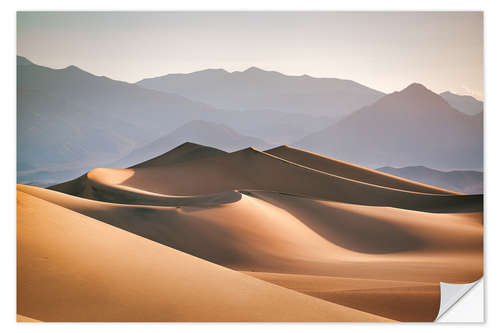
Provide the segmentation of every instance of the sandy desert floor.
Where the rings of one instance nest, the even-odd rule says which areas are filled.
[[[433,321],[438,312],[440,301],[439,282],[470,283],[483,275],[483,195],[464,195],[421,184],[286,146],[264,152],[251,148],[231,153],[187,142],[164,155],[127,169],[96,169],[72,181],[46,189],[23,185],[17,185],[18,222],[17,227],[17,321],[404,321]]]

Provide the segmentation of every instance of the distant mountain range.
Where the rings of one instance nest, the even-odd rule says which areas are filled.
[[[177,95],[143,88],[137,85],[93,75],[74,66],[61,69],[53,69],[37,65],[25,58],[17,56],[17,158],[18,182],[46,181],[62,181],[61,177],[71,177],[85,170],[108,164],[122,158],[133,150],[168,134],[177,128],[193,120],[203,120],[227,125],[243,136],[256,136],[269,143],[278,144],[294,141],[312,132],[323,128],[334,122],[334,118],[287,113],[271,110],[258,110],[244,111],[216,109],[209,105]]]
[[[19,171],[56,168],[60,169],[106,162],[110,162],[129,152],[140,143],[153,140],[190,120],[211,118],[214,109],[202,103],[192,101],[181,96],[150,90],[131,84],[93,75],[73,66],[58,70],[35,65],[24,58],[18,56],[17,77],[17,104],[18,114],[17,123],[18,139],[17,146]]]
[[[466,114],[471,115],[475,115],[483,112],[483,102],[478,100],[471,96],[467,96],[454,94],[448,91],[447,91],[440,94],[452,107]]]
[[[483,194],[483,172],[475,171],[451,171],[445,172],[424,167],[425,166],[414,166],[412,167],[395,168],[389,167],[383,167],[376,170],[396,176],[434,186],[466,194]]]
[[[223,69],[210,69],[184,74],[168,74],[163,76],[139,80],[137,84],[144,87],[165,92],[175,93],[191,99],[204,102],[218,108],[225,109],[246,110],[250,109],[312,115],[327,116],[335,119],[339,119],[363,107],[373,103],[386,94],[350,80],[345,80],[334,78],[315,78],[307,75],[295,76],[285,75],[275,71],[265,71],[254,66],[244,71],[229,72]],[[475,115],[483,111],[483,102],[478,100],[471,96],[455,94],[449,91],[440,94],[454,109],[469,115]]]
[[[242,110],[251,109],[267,109],[291,113],[304,113],[309,115],[337,117],[344,116],[364,106],[371,104],[384,95],[383,93],[350,80],[344,80],[333,78],[315,78],[307,75],[297,76],[290,76],[274,71],[267,71],[254,67],[242,71],[228,72],[222,69],[210,69],[187,74],[169,74],[164,76],[142,80],[136,83],[140,86],[165,92],[175,93],[191,99],[207,103],[217,108]]]
[[[480,170],[483,166],[483,125],[482,112],[474,116],[467,115],[454,109],[441,97],[420,84],[414,83],[403,90],[384,96],[372,105],[362,108],[336,123],[296,142],[294,146],[372,168],[388,165],[396,166],[423,165],[438,169],[465,169]]]
[[[17,56],[17,158],[18,182],[54,183],[72,178],[93,168],[104,166],[123,166],[164,153],[181,142],[188,141],[209,145],[230,151],[249,146],[264,148],[286,144],[293,144],[311,151],[370,167],[420,165],[441,169],[482,169],[482,111],[471,117],[463,113],[473,113],[472,104],[462,103],[462,113],[454,109],[445,101],[458,96],[445,93],[441,97],[419,85],[413,85],[401,92],[387,95],[349,80],[312,78],[308,76],[288,76],[280,73],[252,68],[242,72],[229,72],[222,70],[209,70],[187,74],[173,74],[132,84],[94,75],[74,66],[58,69],[43,67]]]

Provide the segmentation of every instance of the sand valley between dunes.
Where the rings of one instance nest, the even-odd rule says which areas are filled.
[[[440,297],[439,282],[469,283],[483,276],[483,196],[461,194],[407,180],[286,146],[278,147],[265,152],[250,148],[230,153],[191,143],[186,143],[162,155],[127,169],[95,169],[76,179],[46,189],[17,184],[17,321],[433,321],[439,311]]]

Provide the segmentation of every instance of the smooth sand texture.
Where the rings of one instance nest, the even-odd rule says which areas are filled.
[[[23,316],[43,321],[338,321],[384,321],[384,318],[308,296],[271,284],[196,258],[66,209],[22,192],[18,192],[18,275],[17,313]]]
[[[399,321],[431,321],[439,311],[439,282],[467,283],[481,278],[483,270],[483,249],[482,196],[461,195],[386,175],[300,151],[309,158],[304,161],[296,159],[294,148],[281,148],[281,154],[291,152],[294,162],[252,149],[228,153],[193,144],[185,144],[147,163],[128,169],[96,169],[75,180],[55,186],[51,190],[19,185],[20,215],[30,213],[26,220],[40,219],[51,211],[54,219],[59,215],[66,217],[45,223],[46,231],[65,226],[66,220],[91,221],[107,232],[92,233],[81,242],[93,241],[92,249],[103,252],[101,246],[112,246],[143,260],[120,263],[121,275],[107,268],[98,275],[116,280],[116,289],[137,290],[130,286],[138,282],[124,272],[128,268],[136,279],[141,278],[158,249],[164,249],[168,268],[203,265],[192,284],[193,291],[205,285],[204,275],[222,271],[220,285],[207,285],[216,300],[220,291],[234,282],[225,275],[244,277],[239,271],[273,285],[287,288],[294,295],[305,294],[337,307],[320,319],[314,319],[311,312],[292,305],[292,309],[268,310],[282,305],[263,303],[261,309],[252,308],[253,300],[238,298],[238,291],[254,294],[253,289],[245,284],[235,287],[235,299],[224,301],[232,310],[224,310],[220,304],[213,307],[223,313],[206,312],[209,296],[200,307],[193,306],[185,294],[177,294],[183,277],[177,268],[176,275],[155,261],[155,269],[162,270],[147,283],[141,283],[141,292],[174,292],[177,298],[187,298],[167,308],[172,311],[165,315],[150,310],[131,315],[132,309],[153,307],[134,300],[138,295],[123,300],[123,317],[112,312],[107,319],[98,319],[93,311],[84,319],[76,319],[73,310],[66,310],[65,314],[43,317],[25,311],[17,313],[41,320],[226,320],[356,320],[353,316],[370,314]],[[63,271],[73,267],[69,265],[57,267],[68,285],[68,291],[80,292],[82,278],[77,282]],[[69,251],[66,257],[74,256],[75,265],[82,265],[94,255],[106,261],[99,253],[82,254]],[[29,276],[38,281],[38,274],[45,274],[46,266],[36,271],[26,268]],[[140,250],[128,244],[129,239],[141,239]],[[162,284],[156,282],[164,269],[169,278]],[[33,297],[20,303],[34,303],[25,306],[39,307]],[[63,236],[61,248],[75,241]],[[55,277],[51,276],[37,284],[39,288]],[[295,311],[302,311],[299,318],[289,319]],[[35,205],[52,208],[33,211]],[[90,270],[89,266],[79,266],[82,273]],[[87,316],[87,311],[79,308],[79,316]],[[111,306],[112,301],[106,300],[101,307]],[[233,305],[241,300],[250,304]],[[120,244],[112,243],[117,236]],[[371,320],[366,316],[358,320]],[[348,312],[355,309],[363,312]]]
[[[436,311],[440,303],[440,288],[438,283],[428,283],[404,281],[362,279],[330,277],[326,276],[253,272],[244,272],[250,275],[275,284],[299,291],[303,293],[333,302],[402,321],[432,321],[437,315]]]
[[[476,259],[482,257],[482,225],[478,222],[482,217],[481,213],[436,214],[392,208],[363,206],[332,202],[327,202],[265,192],[254,192],[252,196],[243,194],[241,200],[228,204],[209,206],[161,207],[114,204],[79,198],[48,190],[22,185],[17,186],[22,191],[163,244],[204,259],[240,270],[311,274],[433,282],[447,281],[451,283],[476,280],[482,273],[482,261]],[[422,267],[422,262],[430,262],[434,266],[432,270]]]

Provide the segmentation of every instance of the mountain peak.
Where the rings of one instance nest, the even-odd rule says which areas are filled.
[[[243,72],[248,73],[250,73],[265,72],[265,71],[257,67],[253,66],[251,67],[250,67]]]
[[[74,65],[69,65],[69,66],[59,69],[58,70],[63,72],[72,74],[73,75],[84,75],[88,77],[98,78],[102,78],[110,80],[110,79],[104,76],[98,76],[93,74]],[[120,81],[116,81],[114,82],[118,82]]]
[[[198,144],[194,142],[186,141],[173,149],[173,150],[180,149],[188,149],[199,148],[206,147],[206,146],[199,144]]]
[[[441,96],[427,88],[423,85],[415,82],[411,84],[404,89],[398,92],[395,92],[396,95],[404,98],[411,102],[416,104],[414,105],[419,105],[431,103],[438,104],[447,104],[445,100]],[[385,96],[388,97],[394,94],[392,94]]]
[[[62,69],[65,69],[63,70],[79,71],[84,71],[78,67],[74,65],[70,65],[68,66]]]
[[[252,155],[256,153],[261,153],[261,151],[257,149],[252,146],[249,146],[249,147],[232,152],[233,155],[245,155],[252,154]]]
[[[410,112],[411,109],[414,114],[421,114],[427,112],[433,112],[437,110],[451,109],[450,105],[446,102],[444,98],[436,93],[427,88],[423,85],[415,82],[400,91],[396,91],[383,97],[375,103],[385,110],[392,110],[395,112],[399,112],[402,110],[407,110],[404,112]]]
[[[428,89],[423,85],[419,83],[415,82],[414,82],[401,91],[402,92],[430,92],[430,90]]]
[[[221,68],[207,68],[209,69],[201,70],[196,72],[190,73],[188,74],[201,73],[228,73],[225,69]]]

